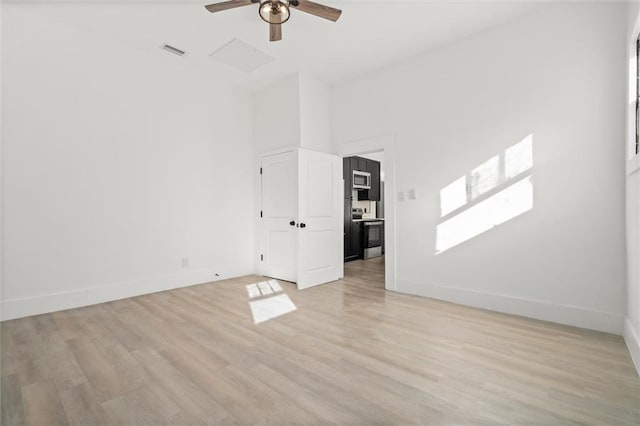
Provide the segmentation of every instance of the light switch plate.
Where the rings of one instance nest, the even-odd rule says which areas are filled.
[[[417,194],[415,189],[410,189],[408,192],[408,198],[412,200],[418,199],[417,198]]]

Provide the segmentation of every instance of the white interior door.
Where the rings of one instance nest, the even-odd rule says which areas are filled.
[[[298,149],[298,247],[297,282],[298,290],[337,280],[340,275],[342,260],[342,216],[341,211],[343,207],[342,198],[342,161],[338,156]]]
[[[261,181],[262,217],[262,234],[261,238],[262,256],[262,274],[266,276],[292,282],[297,282],[297,249],[298,245],[296,224],[298,215],[298,160],[296,150],[291,151],[261,158],[262,177]]]

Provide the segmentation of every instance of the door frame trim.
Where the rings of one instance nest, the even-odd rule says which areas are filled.
[[[360,139],[338,144],[336,146],[336,154],[341,157],[347,157],[379,151],[384,151],[385,183],[384,194],[385,208],[385,289],[391,291],[397,291],[397,227],[396,222],[397,212],[396,185],[396,138],[395,134],[391,134],[370,138]]]

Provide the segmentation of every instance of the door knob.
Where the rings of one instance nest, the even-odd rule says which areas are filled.
[[[306,224],[304,223],[300,223],[300,228],[306,228]]]
[[[295,226],[296,224],[296,222],[292,220],[292,221],[289,222],[290,227],[291,226]]]

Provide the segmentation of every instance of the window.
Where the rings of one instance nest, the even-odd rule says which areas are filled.
[[[636,42],[636,155],[640,153],[640,33]]]

